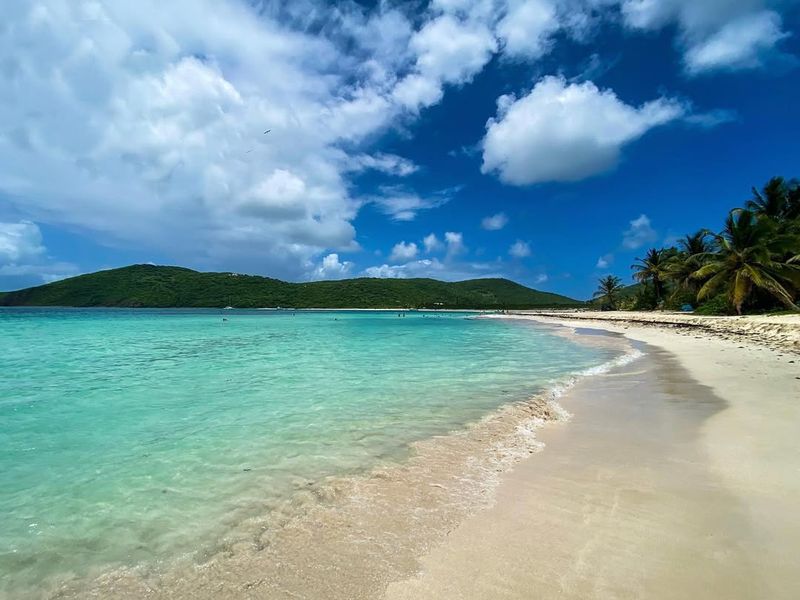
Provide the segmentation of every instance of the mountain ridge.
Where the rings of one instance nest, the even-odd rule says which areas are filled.
[[[427,278],[405,279],[361,278],[294,283],[267,277],[227,272],[202,272],[182,267],[139,264],[95,272],[20,290],[0,293],[0,306],[124,307],[137,308],[210,308],[230,306],[241,308],[285,307],[290,308],[442,308],[508,309],[580,306],[582,302],[557,294],[535,290],[509,280],[500,278],[475,279],[457,282],[445,282]]]

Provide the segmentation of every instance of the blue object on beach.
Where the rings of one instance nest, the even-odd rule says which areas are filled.
[[[694,309],[693,308],[691,304],[685,304],[681,306],[681,311],[684,312],[693,312]]]

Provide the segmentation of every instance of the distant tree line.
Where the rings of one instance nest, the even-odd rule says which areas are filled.
[[[626,309],[631,310],[675,309],[690,306],[703,314],[739,314],[783,309],[797,311],[800,292],[800,182],[796,179],[786,180],[782,177],[774,177],[760,190],[754,188],[744,207],[731,210],[720,232],[703,229],[685,236],[674,246],[650,249],[632,265],[633,277],[639,285],[625,287],[619,277],[609,275],[600,279],[595,299],[606,310]]]

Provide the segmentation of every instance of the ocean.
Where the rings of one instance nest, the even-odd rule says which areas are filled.
[[[355,476],[384,465],[402,463],[413,452],[412,443],[459,430],[507,404],[522,400],[615,358],[612,349],[578,344],[543,327],[527,323],[475,318],[467,313],[410,312],[73,309],[8,309],[0,309],[0,596],[30,596],[60,582],[120,567],[166,563],[174,557],[202,557],[209,548],[235,542],[242,522],[285,505],[288,498],[325,478]]]

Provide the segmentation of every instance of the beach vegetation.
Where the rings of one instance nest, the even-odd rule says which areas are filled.
[[[598,288],[593,297],[600,300],[602,310],[617,310],[620,295],[625,286],[623,284],[621,278],[612,275],[608,275],[598,280]]]
[[[797,311],[800,294],[800,181],[773,176],[761,189],[753,188],[751,197],[740,207],[730,211],[720,231],[701,229],[678,240],[674,246],[650,249],[632,265],[634,279],[637,283],[618,292],[620,308],[634,310],[668,309],[679,310],[691,305],[700,314],[725,314],[782,310]]]

